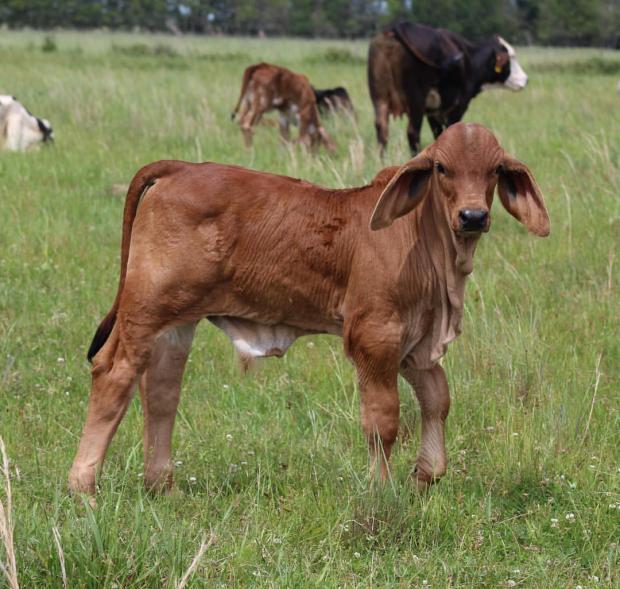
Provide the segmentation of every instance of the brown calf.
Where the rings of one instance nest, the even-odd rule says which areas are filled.
[[[299,126],[299,141],[314,150],[321,143],[330,151],[335,150],[335,144],[320,122],[315,94],[307,77],[293,72],[285,68],[266,63],[260,63],[248,67],[244,72],[239,99],[231,117],[237,120],[241,128],[247,148],[252,145],[252,135],[254,126],[258,124],[264,113],[275,109],[279,111],[280,132],[283,139],[289,142],[289,127],[291,123]]]
[[[130,184],[124,212],[120,283],[112,309],[99,327],[89,351],[93,380],[87,418],[70,476],[72,490],[94,493],[96,473],[138,383],[144,408],[145,482],[149,488],[168,488],[172,481],[171,437],[184,369],[197,322],[205,317],[228,334],[241,357],[282,356],[295,339],[305,334],[328,333],[343,336],[345,351],[356,367],[361,395],[361,419],[373,461],[387,477],[389,456],[399,427],[398,373],[402,374],[414,388],[421,407],[423,434],[414,477],[423,486],[445,473],[444,425],[450,402],[447,381],[440,360],[450,342],[460,333],[465,283],[479,237],[488,230],[495,186],[506,210],[536,235],[547,236],[549,221],[542,195],[528,168],[505,153],[491,133],[480,125],[458,124],[449,128],[438,140],[404,166],[383,169],[368,186],[334,191],[299,180],[226,165],[159,161],[141,169]]]

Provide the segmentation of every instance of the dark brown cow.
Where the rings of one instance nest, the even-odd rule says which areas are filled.
[[[289,127],[291,123],[299,126],[299,141],[308,147],[314,148],[321,144],[331,151],[335,150],[335,144],[320,122],[315,95],[307,77],[293,72],[285,68],[266,63],[260,63],[248,67],[244,72],[239,99],[231,117],[236,118],[242,130],[246,146],[251,147],[253,129],[260,121],[264,113],[274,109],[279,111],[280,133],[285,142],[289,140]]]
[[[444,424],[451,400],[441,360],[449,343],[460,334],[466,279],[473,269],[473,257],[479,237],[490,228],[490,211],[496,186],[503,206],[537,236],[549,233],[549,221],[542,195],[528,168],[505,153],[492,134],[482,126],[459,124],[448,129],[435,143],[403,166],[383,169],[368,186],[338,190],[323,188],[303,181],[226,165],[161,161],[142,168],[131,182],[124,211],[120,282],[114,305],[98,329],[88,354],[92,361],[92,388],[86,421],[70,476],[70,488],[94,494],[96,473],[138,383],[144,408],[145,482],[149,488],[169,488],[172,481],[171,438],[183,373],[197,322],[205,318],[227,333],[241,357],[282,356],[295,339],[307,334],[326,333],[342,336],[346,353],[356,367],[361,395],[361,419],[373,461],[384,479],[388,473],[388,461],[399,426],[398,373],[414,387],[422,413],[422,439],[414,478],[423,486],[445,473]]]
[[[419,151],[420,132],[423,118],[425,114],[436,139],[447,126],[461,120],[471,100],[486,86],[498,86],[520,91],[527,83],[527,77],[516,59],[514,49],[503,39],[496,35],[486,42],[475,45],[458,35],[449,31],[401,21],[370,41],[368,62],[368,82],[375,113],[375,126],[382,153],[388,143],[388,116],[408,116],[407,137],[412,153]]]

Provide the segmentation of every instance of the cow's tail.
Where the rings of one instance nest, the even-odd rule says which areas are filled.
[[[100,324],[90,345],[87,355],[89,362],[105,344],[115,324],[119,303],[126,276],[132,228],[140,201],[146,192],[165,171],[169,162],[163,161],[148,165],[140,169],[131,182],[126,196],[123,219],[121,254],[121,264],[119,284],[115,300],[110,310]]]
[[[264,65],[264,63],[259,63],[246,68],[243,74],[242,83],[240,94],[237,102],[234,109],[231,113],[231,120],[234,120],[240,107],[242,101],[246,93],[248,85],[253,75],[256,70]]]

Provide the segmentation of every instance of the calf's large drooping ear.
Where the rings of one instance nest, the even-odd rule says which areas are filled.
[[[433,167],[433,160],[423,151],[399,169],[385,188],[379,198],[370,219],[370,230],[377,230],[390,226],[395,219],[408,213],[416,207],[424,198],[429,190]]]
[[[528,167],[519,161],[505,154],[499,171],[498,192],[502,203],[506,210],[526,227],[529,231],[538,236],[545,237],[550,233],[550,222],[547,210],[540,190]]]

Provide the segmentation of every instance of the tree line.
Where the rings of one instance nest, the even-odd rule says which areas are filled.
[[[620,47],[620,0],[1,0],[0,5],[0,23],[12,28],[31,27],[41,29],[63,28],[164,31],[218,34],[350,38],[369,37],[394,19],[405,19],[450,29],[475,40],[497,32],[519,43],[535,43],[553,45],[603,45]]]

